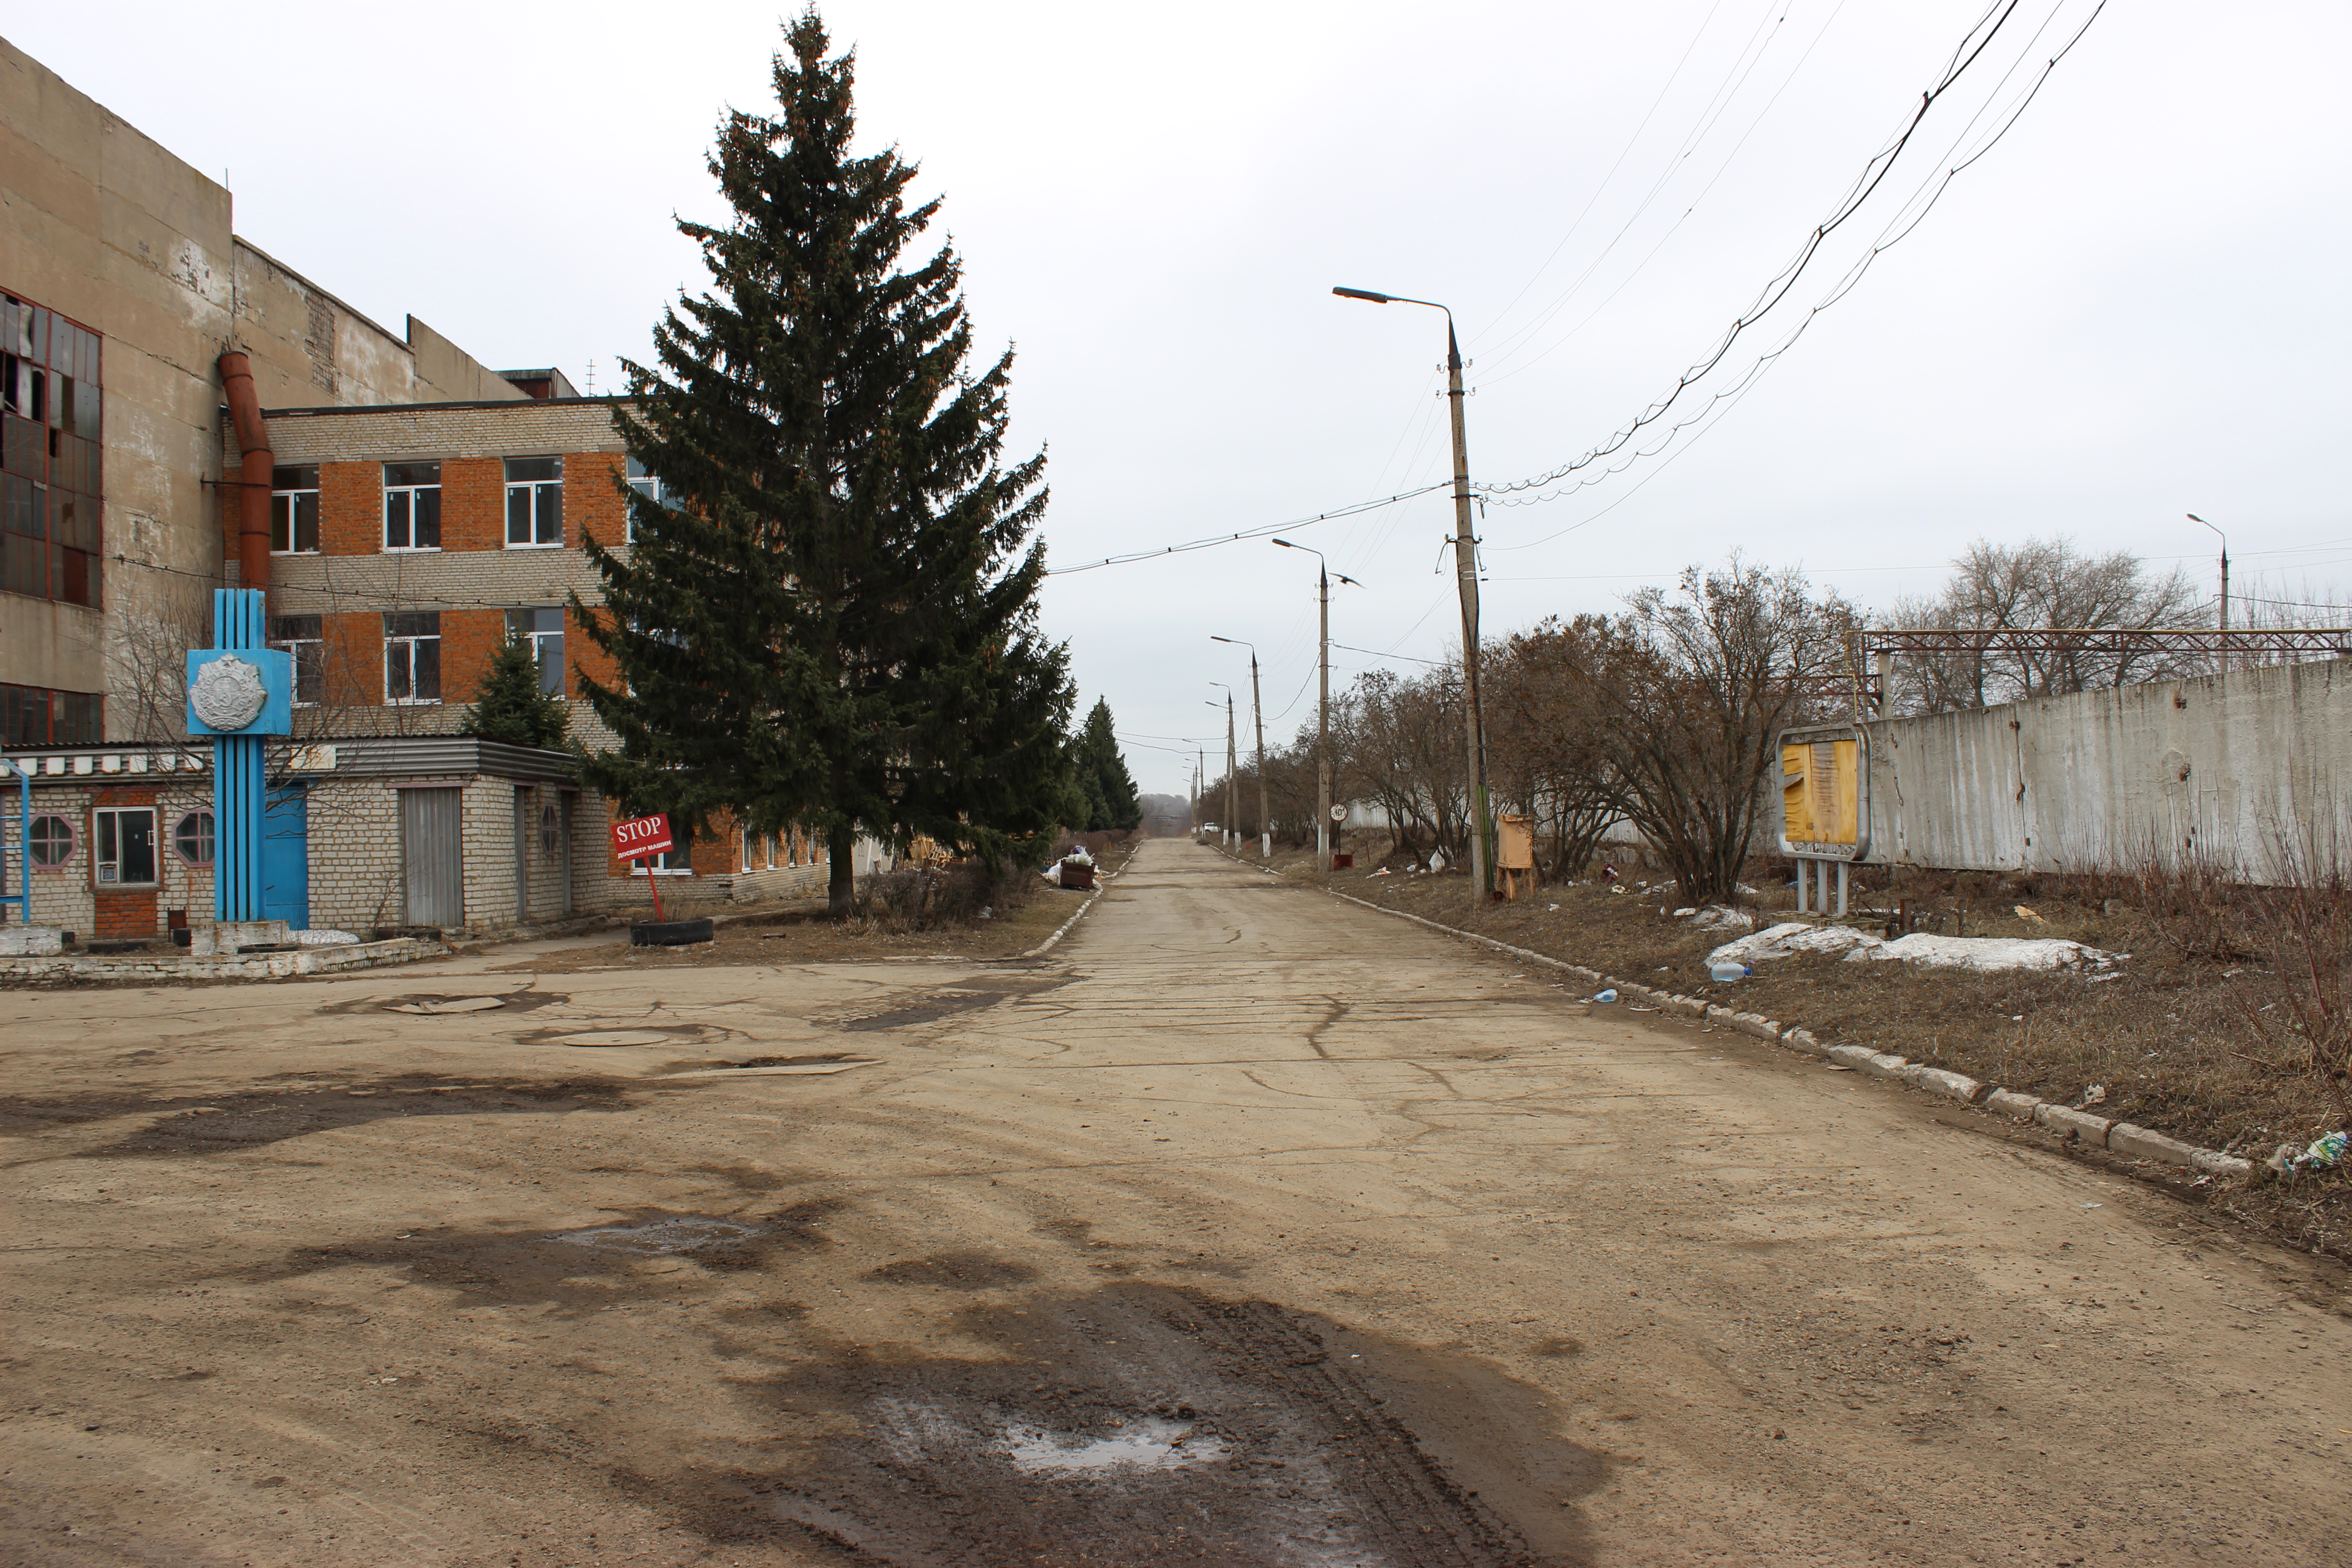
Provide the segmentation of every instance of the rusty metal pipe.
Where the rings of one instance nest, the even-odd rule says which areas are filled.
[[[270,508],[274,461],[247,353],[237,351],[225,352],[218,359],[224,391],[242,453],[241,486],[239,489],[238,555],[241,587],[266,590],[268,585],[270,556]]]

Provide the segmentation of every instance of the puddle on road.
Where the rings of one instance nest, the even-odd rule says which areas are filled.
[[[1108,1470],[1125,1467],[1170,1470],[1207,1462],[1226,1453],[1225,1444],[1213,1436],[1201,1433],[1194,1424],[1143,1415],[1102,1436],[1057,1432],[1022,1424],[1009,1425],[1003,1435],[1003,1445],[1016,1468],[1034,1473],[1066,1473]]]
[[[630,1028],[585,1031],[557,1036],[549,1043],[575,1047],[604,1047],[665,1045],[677,1037],[667,1029]]]
[[[662,1255],[734,1243],[757,1233],[754,1226],[720,1218],[688,1215],[630,1226],[610,1226],[558,1234],[553,1239],[581,1246],[595,1247],[645,1255]]]
[[[762,1394],[793,1449],[770,1477],[689,1474],[674,1495],[686,1509],[709,1509],[712,1531],[740,1531],[745,1509],[812,1531],[889,1568],[992,1568],[1191,1561],[1266,1568],[1511,1568],[1586,1561],[1588,1542],[1575,1501],[1604,1478],[1604,1459],[1563,1439],[1541,1394],[1474,1361],[1421,1351],[1265,1300],[1221,1301],[1193,1289],[1127,1282],[1076,1297],[977,1305],[955,1315],[955,1336],[986,1341],[992,1353],[970,1359],[921,1359],[905,1352],[803,1340]]]

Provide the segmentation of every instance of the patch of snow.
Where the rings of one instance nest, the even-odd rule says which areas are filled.
[[[1884,945],[1882,938],[1849,927],[1786,921],[1717,947],[1708,954],[1709,963],[1727,961],[1750,964],[1799,952],[1840,952],[1860,948]]]
[[[1895,940],[1857,948],[1845,958],[1846,963],[1896,960],[1928,968],[1957,968],[1986,973],[2026,969],[2048,970],[2105,968],[2116,962],[2116,955],[2075,942],[2053,938],[1970,938],[1914,932]]]
[[[1213,1436],[1195,1436],[1192,1425],[1144,1415],[1129,1421],[1107,1436],[1097,1436],[1051,1430],[1019,1422],[1006,1424],[1003,1435],[1005,1450],[1015,1467],[1027,1472],[1066,1473],[1128,1468],[1163,1469],[1202,1464],[1223,1455],[1224,1444]]]
[[[1728,906],[1717,904],[1706,906],[1690,914],[1685,921],[1696,930],[1705,931],[1748,932],[1755,929],[1756,922],[1753,917]]]
[[[325,946],[356,944],[362,940],[354,933],[329,929],[312,929],[293,932],[294,941],[300,946]]]

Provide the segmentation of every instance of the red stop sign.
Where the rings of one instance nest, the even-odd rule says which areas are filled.
[[[611,826],[611,837],[616,858],[625,861],[665,852],[674,847],[669,821],[666,815],[657,814],[617,822]]]

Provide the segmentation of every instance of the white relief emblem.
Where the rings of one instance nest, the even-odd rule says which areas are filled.
[[[190,689],[189,700],[196,715],[213,730],[231,732],[243,730],[259,717],[268,702],[268,691],[259,668],[231,655],[204,665]]]

